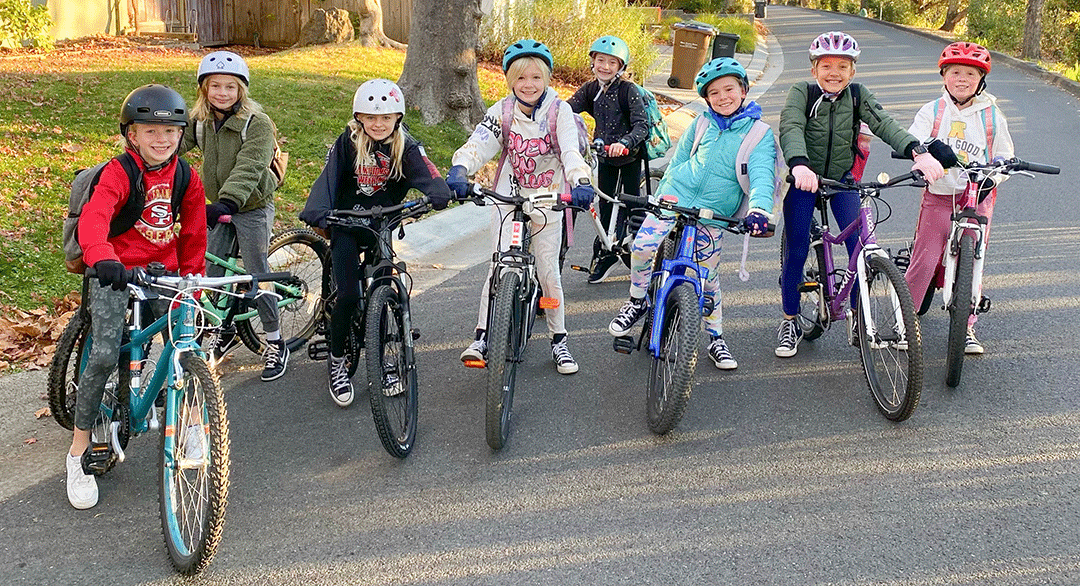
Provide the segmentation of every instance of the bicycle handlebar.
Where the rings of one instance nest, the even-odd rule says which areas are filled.
[[[482,205],[483,198],[488,198],[503,204],[515,206],[521,206],[527,203],[531,203],[535,206],[542,206],[551,205],[552,210],[559,211],[568,207],[575,207],[568,204],[569,198],[566,194],[548,193],[538,193],[527,196],[518,195],[514,196],[506,196],[486,188],[478,183],[469,183],[467,188],[472,198],[478,205]]]
[[[422,198],[390,206],[375,206],[371,208],[358,210],[344,209],[334,209],[326,219],[328,225],[340,225],[349,226],[354,225],[348,220],[354,218],[367,218],[380,219],[387,216],[400,213],[401,218],[413,217],[427,212],[430,205],[430,200],[427,195]]]
[[[886,188],[905,186],[910,187],[925,187],[927,184],[921,173],[914,170],[896,177],[891,178],[884,182],[875,181],[847,183],[818,176],[819,194],[827,197],[839,192],[856,191],[863,192],[874,191]],[[794,184],[794,176],[790,174],[785,178],[788,183]]]
[[[618,199],[626,203],[643,207],[648,211],[664,210],[698,219],[717,221],[727,223],[727,226],[720,226],[725,230],[737,234],[742,234],[749,231],[742,219],[720,215],[707,208],[700,208],[684,207],[662,199],[654,203],[646,196],[636,196],[628,194],[620,194]],[[775,225],[768,222],[765,234],[758,235],[761,237],[771,237],[775,231]]]
[[[176,274],[167,274],[162,267],[149,266],[125,269],[125,280],[128,284],[143,288],[156,285],[178,288],[182,285],[186,287],[207,288],[218,288],[235,284],[252,284],[257,286],[260,282],[277,281],[285,281],[293,279],[292,272],[256,273],[217,277],[210,277],[199,275],[180,276]],[[92,279],[97,277],[96,270],[92,267],[88,267],[85,272],[86,277]]]

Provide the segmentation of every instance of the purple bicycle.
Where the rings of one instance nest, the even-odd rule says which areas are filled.
[[[923,374],[921,334],[912,298],[905,280],[887,252],[877,244],[875,234],[875,204],[883,188],[925,186],[925,181],[916,173],[908,173],[891,180],[883,173],[876,182],[847,183],[821,178],[817,206],[821,220],[811,225],[810,247],[804,282],[800,285],[801,303],[798,319],[806,341],[818,338],[835,321],[851,319],[848,335],[848,342],[859,349],[867,383],[880,412],[891,421],[903,421],[911,415],[920,400]],[[829,231],[827,200],[836,193],[858,191],[861,200],[859,217],[835,236]],[[832,246],[843,244],[848,237],[857,232],[860,236],[846,268],[836,268],[833,261]],[[855,307],[845,312],[845,306],[856,284],[859,290]]]

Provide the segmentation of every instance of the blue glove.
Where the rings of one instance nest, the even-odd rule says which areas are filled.
[[[585,208],[587,209],[590,205],[594,197],[594,191],[591,185],[578,185],[571,190],[571,205],[575,207]]]
[[[119,291],[125,287],[130,277],[130,273],[123,264],[115,260],[103,260],[95,263],[94,267],[101,287],[111,286],[114,291]]]
[[[447,175],[446,182],[448,186],[456,195],[460,199],[464,199],[468,197],[468,181],[466,167],[459,165],[455,165],[450,168]]]
[[[206,208],[207,226],[212,229],[219,223],[221,216],[226,215],[231,215],[237,213],[239,206],[230,200],[224,199],[219,199],[216,203],[207,204]]]
[[[761,235],[766,233],[768,229],[768,219],[763,213],[755,211],[750,211],[745,217],[742,222],[745,229],[753,236]]]

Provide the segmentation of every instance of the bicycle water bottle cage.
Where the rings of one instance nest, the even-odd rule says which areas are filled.
[[[93,442],[81,458],[82,468],[84,473],[100,476],[106,473],[115,465],[116,457],[108,443],[101,443]]]

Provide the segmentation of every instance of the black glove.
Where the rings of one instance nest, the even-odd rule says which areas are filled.
[[[434,193],[428,196],[429,201],[433,209],[438,210],[442,210],[446,208],[454,195],[449,191],[442,193]]]
[[[955,153],[952,148],[942,141],[935,139],[927,145],[928,152],[946,169],[954,167],[959,163]]]
[[[216,203],[207,204],[206,208],[207,226],[212,229],[219,223],[221,216],[236,214],[238,210],[237,204],[228,199],[219,199]]]
[[[980,204],[991,194],[996,186],[996,182],[991,178],[988,177],[983,179],[979,183],[978,194],[977,199]]]
[[[123,264],[115,260],[103,260],[95,263],[94,267],[101,287],[111,286],[114,291],[118,291],[124,288],[130,279],[130,273]]]

